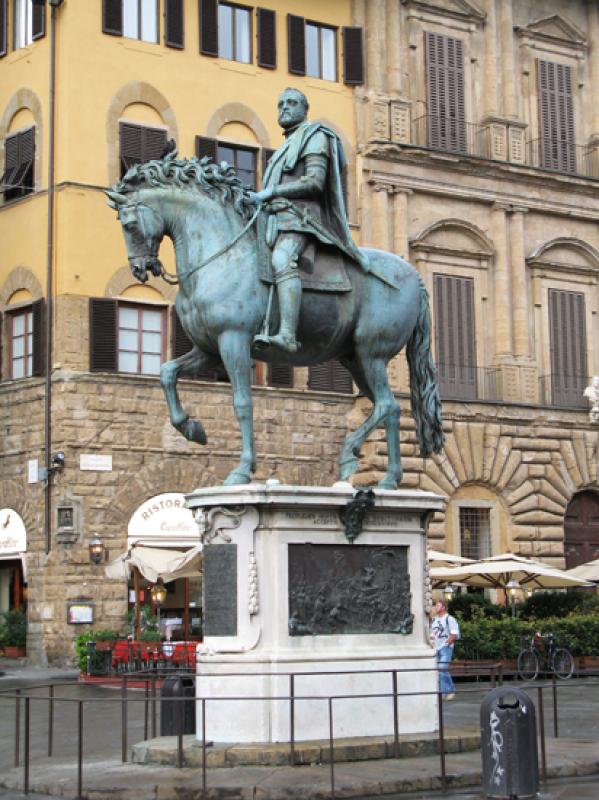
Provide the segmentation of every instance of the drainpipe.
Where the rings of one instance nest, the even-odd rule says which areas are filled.
[[[45,393],[44,412],[46,480],[45,485],[45,526],[46,554],[51,550],[52,492],[52,407],[51,380],[53,341],[53,303],[54,219],[55,169],[55,101],[56,79],[56,20],[57,10],[64,0],[48,0],[51,8],[50,19],[50,49],[49,94],[48,183],[47,204],[47,252],[45,336],[46,340],[45,357]]]

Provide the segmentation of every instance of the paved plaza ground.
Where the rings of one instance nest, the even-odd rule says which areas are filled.
[[[95,788],[94,797],[118,800],[141,800],[197,797],[201,784],[201,769],[121,764],[121,737],[122,709],[119,689],[76,685],[73,673],[53,672],[51,678],[66,681],[55,690],[53,758],[47,758],[48,707],[47,688],[31,690],[31,683],[47,682],[50,673],[22,669],[0,678],[0,690],[29,686],[31,727],[31,789],[42,793],[28,795],[33,800],[47,800],[44,791],[72,798],[76,780],[77,722],[80,706],[83,714],[84,787]],[[550,687],[543,692],[548,761],[552,776],[570,775],[568,783],[543,786],[541,800],[595,800],[599,795],[599,679],[575,679],[558,687],[558,740],[553,737],[553,694]],[[357,796],[354,789],[362,785],[362,800],[384,797],[412,800],[445,796],[449,800],[480,800],[480,751],[446,755],[446,766],[450,790],[444,795],[438,795],[439,758],[435,756],[339,764],[335,767],[339,796]],[[301,767],[243,767],[208,770],[207,782],[215,797],[225,797],[227,780],[240,791],[230,797],[253,797],[244,790],[257,786],[256,798],[295,797],[304,799],[326,790],[330,772],[327,764]],[[23,769],[14,770],[15,699],[0,696],[0,785],[0,799],[13,800],[21,797]],[[488,684],[459,683],[456,700],[443,704],[444,720],[449,732],[479,730],[479,705],[489,688]],[[127,751],[144,736],[144,692],[130,689],[127,719]],[[427,775],[430,780],[425,793],[405,793],[424,786]],[[538,709],[538,689],[529,690]],[[24,721],[24,709],[21,701],[21,728]],[[25,745],[21,736],[21,762]]]

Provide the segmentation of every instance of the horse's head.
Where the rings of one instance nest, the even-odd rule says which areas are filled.
[[[140,198],[136,198],[114,191],[105,191],[108,198],[108,205],[117,210],[117,214],[122,226],[128,253],[128,258],[134,277],[144,284],[148,278],[148,269],[153,275],[158,276],[162,274],[163,268],[158,256],[159,245],[164,235],[165,226],[161,215],[150,205]]]

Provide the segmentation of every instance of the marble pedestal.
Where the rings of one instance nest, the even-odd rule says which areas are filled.
[[[198,698],[206,698],[206,737],[216,742],[289,742],[292,714],[296,742],[329,737],[329,697],[333,695],[332,712],[335,737],[381,736],[393,734],[394,702],[392,697],[355,698],[359,695],[390,695],[393,691],[393,670],[397,670],[398,693],[436,691],[435,657],[428,638],[430,591],[426,559],[426,524],[432,512],[443,507],[443,498],[426,492],[376,490],[374,508],[367,512],[360,535],[351,544],[338,514],[355,495],[349,483],[330,488],[287,486],[271,481],[265,484],[199,489],[187,496],[187,505],[193,510],[204,545],[204,643],[198,650],[197,685]],[[437,725],[436,696],[400,697],[397,704],[400,733],[431,732]],[[198,739],[202,730],[202,704],[197,703]],[[294,705],[284,698],[294,693]]]

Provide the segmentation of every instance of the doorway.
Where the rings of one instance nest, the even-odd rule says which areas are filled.
[[[599,558],[599,493],[587,490],[574,495],[566,510],[564,522],[564,551],[567,569],[569,569]]]

